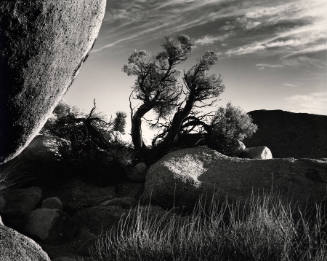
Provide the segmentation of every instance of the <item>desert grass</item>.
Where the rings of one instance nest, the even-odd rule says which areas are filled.
[[[242,202],[230,202],[226,201],[222,203],[213,200],[210,204],[204,204],[202,199],[189,215],[178,214],[175,210],[165,211],[150,207],[143,207],[139,206],[121,219],[117,227],[105,233],[98,239],[92,255],[97,260],[184,260],[241,260],[292,260],[296,261],[303,260],[311,260],[320,261],[327,260],[327,253],[326,214],[322,206],[312,205],[302,210],[292,203],[282,203],[277,197],[270,196],[253,196]]]

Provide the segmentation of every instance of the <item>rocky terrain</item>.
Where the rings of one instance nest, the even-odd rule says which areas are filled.
[[[134,207],[148,207],[151,201],[152,213],[166,213],[164,209],[169,209],[173,206],[182,209],[191,209],[203,195],[210,197],[214,194],[222,199],[244,200],[256,191],[278,191],[282,197],[294,199],[299,202],[305,202],[310,199],[322,203],[325,199],[325,185],[327,181],[327,162],[322,160],[306,159],[301,160],[289,159],[272,159],[270,150],[266,147],[243,148],[249,158],[240,158],[228,157],[206,147],[196,147],[179,150],[169,153],[156,163],[149,167],[141,161],[135,165],[126,164],[117,174],[111,167],[110,162],[115,161],[109,154],[99,156],[91,176],[82,176],[66,158],[65,153],[70,151],[70,145],[67,141],[51,136],[41,135],[36,137],[30,145],[17,159],[6,165],[17,184],[0,196],[0,213],[5,225],[14,229],[38,242],[51,258],[58,261],[63,257],[78,261],[79,257],[90,258],[95,244],[102,233],[116,227],[120,219],[128,215]],[[114,175],[120,175],[124,177],[118,181]],[[12,240],[7,235],[3,240]],[[20,179],[20,177],[29,177],[29,179]],[[106,169],[106,174],[99,172]]]
[[[278,192],[281,199],[290,197],[301,203],[326,203],[327,165],[327,157],[326,116],[299,114],[280,111],[256,111],[249,113],[260,128],[255,136],[244,143],[237,139],[237,155],[229,157],[205,146],[180,147],[172,148],[170,152],[150,166],[135,156],[131,147],[125,144],[118,146],[99,147],[96,143],[76,149],[69,135],[63,137],[46,131],[37,135],[57,103],[67,90],[92,47],[99,31],[105,10],[106,0],[76,0],[60,1],[40,0],[30,1],[0,1],[0,105],[0,260],[9,261],[59,261],[94,260],[94,250],[108,230],[116,234],[116,240],[128,235],[129,231],[120,231],[122,220],[128,220],[134,212],[147,208],[146,223],[154,216],[172,220],[169,226],[162,222],[161,226],[139,227],[143,220],[135,222],[138,235],[131,230],[131,238],[148,251],[156,247],[158,230],[169,227],[162,245],[167,242],[167,235],[174,241],[175,224],[182,224],[179,235],[189,249],[188,240],[194,239],[184,237],[189,228],[193,234],[204,230],[212,236],[208,241],[212,242],[222,231],[213,217],[208,227],[202,226],[206,216],[206,211],[200,214],[196,223],[188,213],[203,195],[209,196],[216,195],[220,199],[229,198],[239,202],[251,196],[253,192]],[[285,229],[285,213],[283,208],[278,209],[281,216],[274,216],[276,211],[258,208],[251,212],[259,215],[242,220],[232,219],[226,238],[230,244],[232,231],[240,234],[249,229],[247,243],[257,236],[254,242],[259,250],[269,230],[276,245],[289,244],[290,237],[282,244],[284,235],[295,235]],[[149,236],[146,229],[152,229],[155,244],[147,245],[136,236]],[[322,227],[319,221],[315,227],[315,237],[324,242],[316,231]],[[299,230],[311,231],[305,222],[295,222],[291,224],[305,224]],[[114,249],[109,251],[115,252],[123,243],[119,242]],[[226,218],[224,213],[218,218],[221,226],[220,221]],[[254,247],[247,245],[244,249],[252,251]],[[138,244],[135,255],[140,259]],[[217,219],[216,209],[210,213]],[[203,238],[199,237],[197,242],[203,245]],[[307,236],[311,251],[311,237]],[[268,239],[266,245],[270,249],[271,243]],[[216,234],[212,234],[213,228],[218,229]],[[103,246],[99,252],[108,250]],[[106,243],[113,242],[110,236]],[[232,242],[234,246],[242,240]],[[128,228],[129,222],[122,224]],[[275,223],[276,219],[283,229]],[[178,215],[171,211],[179,211]],[[197,244],[193,248],[198,251]]]
[[[146,166],[141,163],[132,168],[125,169],[127,178],[122,183],[112,179],[108,183],[113,174],[108,166],[107,171],[107,179],[102,179],[102,185],[96,185],[94,180],[80,176],[76,173],[67,174],[74,171],[73,167],[64,160],[63,147],[67,148],[68,144],[62,140],[49,136],[38,136],[18,158],[4,168],[8,168],[12,177],[17,177],[17,184],[12,188],[4,192],[0,198],[0,212],[4,224],[37,241],[52,259],[63,257],[89,256],[91,247],[100,234],[116,225],[121,217],[137,204],[143,191],[145,178]],[[6,228],[9,232],[0,239],[8,245],[3,250],[0,246],[0,253],[4,255],[10,250],[10,241],[17,237],[9,236],[11,230]],[[98,164],[104,166],[112,160],[108,155],[107,160],[99,159]],[[24,243],[25,251],[30,251],[30,246]],[[19,260],[47,260],[45,259],[16,259]],[[56,175],[61,170],[66,168],[66,172]],[[28,176],[31,178],[26,180],[24,176]],[[94,171],[93,175],[100,174]],[[19,177],[24,177],[21,181]],[[19,240],[16,244],[21,244]],[[20,252],[16,252],[18,257]]]

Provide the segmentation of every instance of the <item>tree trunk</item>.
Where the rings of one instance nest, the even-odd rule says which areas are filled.
[[[145,103],[140,106],[136,112],[132,117],[131,127],[131,131],[132,141],[135,149],[138,155],[144,151],[145,147],[142,134],[142,120],[143,116],[153,108],[152,104],[148,103],[149,104]]]
[[[151,151],[152,156],[157,159],[164,155],[170,148],[172,145],[176,136],[180,133],[184,119],[190,114],[194,105],[195,101],[194,95],[190,94],[190,95],[186,103],[184,108],[176,113],[173,118],[172,123],[165,138],[158,146],[153,153]]]

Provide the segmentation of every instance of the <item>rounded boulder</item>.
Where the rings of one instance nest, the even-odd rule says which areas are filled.
[[[64,0],[60,1],[46,0],[35,0],[31,1],[19,0],[1,0],[0,5],[0,110],[0,164],[4,163],[15,157],[28,145],[43,126],[56,105],[60,101],[77,74],[80,67],[86,59],[97,37],[105,12],[106,0]]]
[[[32,211],[28,217],[27,222],[25,229],[28,234],[32,236],[47,242],[54,242],[58,241],[60,242],[64,239],[68,238],[72,238],[76,231],[75,227],[71,223],[69,216],[62,211],[57,209],[40,208]]]
[[[19,233],[14,230],[4,226],[0,226],[0,254],[1,252],[0,260],[3,261],[50,261],[50,259],[47,254],[43,251],[41,247],[31,239]]]
[[[257,147],[250,147],[245,149],[244,152],[245,156],[251,159],[260,159],[265,160],[272,159],[273,157],[271,150],[268,147],[264,146],[259,146]]]
[[[327,161],[312,159],[296,159],[292,158],[260,160],[261,159],[244,159],[226,156],[214,150],[209,149],[206,147],[196,147],[172,152],[163,157],[160,161],[152,165],[147,173],[143,198],[164,207],[179,206],[193,206],[203,194],[210,197],[214,194],[218,197],[242,200],[248,198],[255,192],[275,192],[285,199],[296,199],[296,201],[305,203],[308,200],[319,202],[326,200],[327,166]]]

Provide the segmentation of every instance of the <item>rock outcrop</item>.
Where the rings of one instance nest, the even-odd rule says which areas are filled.
[[[31,239],[25,236],[24,236],[10,228],[0,225],[0,257],[1,261],[51,261],[47,254],[43,251],[41,247]]]
[[[318,160],[302,159],[297,160],[292,158],[286,159],[257,160],[236,158],[228,157],[206,147],[193,148],[176,151],[168,154],[158,162],[151,166],[147,173],[144,193],[143,198],[165,207],[173,205],[193,205],[203,193],[209,196],[215,191],[217,196],[225,197],[227,196],[232,199],[246,199],[253,191],[263,192],[261,191],[269,192],[273,190],[288,198],[294,197],[294,199],[303,202],[310,198],[316,201],[322,201],[326,199],[327,168],[327,162]]]
[[[69,87],[77,74],[80,67],[87,57],[97,37],[105,11],[106,0],[68,0],[64,1],[42,0],[25,1],[21,0],[1,0],[0,5],[0,111],[0,164],[5,162],[15,157],[25,148],[46,122],[47,118]]]

